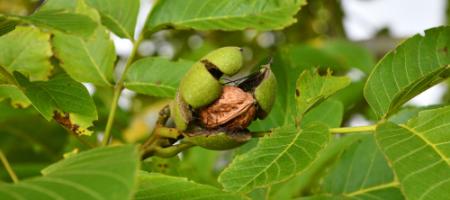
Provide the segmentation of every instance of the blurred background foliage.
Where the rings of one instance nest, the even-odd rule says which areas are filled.
[[[190,30],[177,31],[171,30],[164,30],[147,37],[142,43],[139,49],[139,57],[156,56],[167,57],[174,60],[181,59],[196,60],[215,48],[231,45],[243,47],[246,67],[242,76],[272,59],[274,72],[279,82],[279,94],[288,94],[288,96],[278,96],[276,104],[268,119],[254,122],[250,128],[254,130],[265,130],[283,124],[289,111],[285,106],[289,105],[295,93],[295,81],[302,70],[310,68],[319,68],[320,73],[330,69],[337,75],[349,75],[353,81],[350,86],[333,96],[331,100],[342,103],[344,110],[341,126],[364,125],[369,123],[374,117],[363,97],[362,90],[366,77],[376,62],[383,55],[403,39],[391,36],[389,29],[383,29],[372,38],[360,41],[350,41],[347,37],[343,22],[345,15],[341,2],[336,0],[310,0],[297,15],[298,22],[283,30],[260,32],[252,30],[229,32],[218,31],[198,32]],[[113,94],[111,88],[96,87],[86,84],[95,101],[100,118],[95,124],[95,136],[76,138],[54,122],[47,122],[31,107],[23,109],[14,109],[9,100],[0,101],[0,147],[5,153],[20,178],[38,175],[40,170],[45,166],[60,159],[67,154],[85,149],[101,138],[106,122]],[[168,159],[152,158],[145,161],[142,168],[146,170],[187,177],[197,182],[218,185],[216,180],[219,173],[233,156],[246,151],[255,145],[257,141],[252,141],[237,150],[224,152],[204,150],[196,147],[184,152],[181,156]],[[114,143],[130,143],[142,141],[152,131],[158,112],[169,100],[141,95],[125,90],[121,96],[113,130]],[[0,13],[19,15],[29,15],[44,1],[40,0],[0,0]],[[120,49],[120,44],[127,41],[116,41],[118,56],[117,71],[122,71],[127,55],[126,50]],[[5,170],[0,169],[0,181],[10,181]],[[448,90],[441,101],[450,102],[450,94]],[[446,20],[450,22],[450,7],[446,6]],[[303,180],[293,180],[294,183],[301,185]],[[259,196],[258,190],[251,195]],[[121,40],[113,35],[114,40]],[[304,191],[311,190],[305,187]]]

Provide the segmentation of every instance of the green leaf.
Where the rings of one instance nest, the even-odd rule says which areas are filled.
[[[127,38],[133,40],[134,36],[135,28],[140,5],[140,0],[115,0],[113,4],[108,0],[85,0],[87,4],[97,9],[101,15],[101,19],[102,23],[118,36]]]
[[[217,179],[218,174],[222,170],[224,166],[217,166],[217,163],[223,159],[223,154],[219,151],[213,151],[209,150],[199,147],[193,147],[183,152],[183,159],[179,166],[179,171],[182,176],[199,183],[211,185],[215,185],[219,186]]]
[[[68,34],[60,32],[55,33],[52,41],[56,58],[60,60],[60,65],[71,77],[80,82],[89,82],[99,86],[112,86],[113,78],[113,73],[116,57],[114,45],[109,34],[103,26],[99,25],[90,37],[82,37],[71,34]],[[86,15],[96,21],[100,21],[100,16],[96,10],[87,6],[83,1],[78,1],[74,8],[69,8],[75,12]],[[60,4],[49,4],[58,7]],[[49,5],[45,4],[44,8]],[[50,1],[47,3],[51,3],[54,1]]]
[[[277,184],[271,186],[271,199],[290,199],[295,196],[299,196],[305,193],[309,193],[309,190],[314,190],[317,183],[321,180],[328,168],[341,153],[344,150],[349,146],[361,138],[361,134],[354,134],[343,137],[334,137],[326,147],[319,154],[316,159],[310,165],[310,166],[298,174],[292,179],[288,181]],[[341,105],[339,102],[327,100],[320,104],[305,115],[303,122],[305,122],[309,115],[318,112],[323,109],[328,108],[337,112],[343,113],[342,103]],[[342,115],[338,115],[330,114],[334,117],[323,117],[317,118],[321,122],[326,124],[330,127],[339,127],[342,120]],[[302,126],[310,123],[301,123]],[[338,111],[339,106],[342,110]]]
[[[328,144],[330,137],[327,126],[318,124],[314,124],[302,130],[298,130],[293,127],[285,127],[274,129],[272,133],[267,135],[260,139],[258,145],[247,153],[237,156],[229,166],[223,171],[219,177],[219,182],[224,186],[225,190],[240,192],[247,192],[255,188],[263,187],[289,179],[309,166],[313,162],[320,151]]]
[[[35,25],[53,28],[67,33],[80,35],[84,36],[88,36],[94,31],[97,26],[96,22],[87,16],[79,14],[73,13],[69,13],[64,10],[47,10],[43,11],[39,11],[29,16],[21,17],[23,19]]]
[[[368,49],[362,47],[358,44],[350,42],[346,40],[331,40],[327,41],[323,44],[322,51],[327,53],[332,56],[343,66],[347,69],[353,67],[359,69],[367,74],[369,74],[373,65],[375,64],[375,60],[374,56],[370,53]]]
[[[363,136],[356,142],[347,149],[345,151],[339,160],[324,179],[321,192],[338,196],[342,196],[357,199],[404,199],[394,175],[382,153],[378,148],[372,134],[368,134]]]
[[[191,28],[199,30],[243,30],[249,28],[259,30],[266,30],[281,29],[290,25],[296,22],[294,15],[299,11],[301,6],[305,5],[307,1],[301,0],[237,0],[231,1],[209,0],[197,1],[199,0],[172,0],[170,1],[159,1],[155,6],[149,17],[147,24],[147,29],[152,32],[165,26],[171,26],[180,29],[187,29]]]
[[[0,13],[0,36],[1,36],[15,29],[16,26],[19,22],[15,20],[8,19],[7,17],[3,16]]]
[[[43,176],[21,181],[15,184],[5,184],[0,187],[0,199],[72,199],[76,200],[81,199],[85,200],[96,199],[107,199],[116,200],[131,199],[139,166],[139,156],[136,146],[130,146],[110,147],[97,148],[70,157],[50,166],[42,171]]]
[[[305,127],[309,124],[316,122],[320,122],[325,124],[329,127],[332,128],[336,127],[340,127],[341,124],[343,119],[344,112],[344,108],[342,103],[338,101],[332,100],[326,100],[310,110],[303,118],[301,123],[301,127]]]
[[[179,83],[181,79],[190,68],[194,62],[189,61],[185,60],[180,60],[175,62],[162,58],[152,57],[141,59],[132,64],[127,72],[124,85],[127,88],[136,92],[152,96],[163,97],[174,97],[178,88]]]
[[[5,68],[11,75],[13,71],[19,71],[32,79],[30,80],[46,80],[50,74],[53,67],[50,63],[50,58],[52,54],[49,41],[50,35],[47,33],[42,32],[38,29],[34,27],[28,27],[18,26],[15,30],[10,32],[7,34],[0,37],[0,67]]]
[[[378,117],[386,118],[401,107],[406,102],[410,99],[443,79],[441,76],[449,69],[450,59],[450,27],[441,27],[425,31],[425,36],[416,35],[404,42],[394,50],[389,53],[375,66],[366,83],[364,90],[364,95],[367,101]]]
[[[169,200],[173,199],[194,200],[207,200],[211,199],[218,200],[225,200],[244,199],[237,195],[230,193],[224,192],[214,187],[206,185],[202,185],[191,181],[189,181],[185,178],[169,176],[161,174],[155,173],[151,173],[141,172],[139,175],[139,187],[135,197],[136,200],[156,200],[165,199]]]
[[[4,99],[11,99],[11,105],[17,108],[25,108],[29,106],[31,104],[27,97],[26,97],[20,89],[13,85],[7,84],[0,84],[0,101],[2,101]]]
[[[336,92],[344,88],[350,84],[350,79],[347,77],[338,77],[332,76],[330,71],[327,72],[327,75],[323,76],[320,76],[317,71],[306,70],[302,73],[297,81],[296,97],[297,105],[297,110],[299,117],[305,113],[313,107]]]
[[[99,27],[92,36],[88,38],[84,38],[72,35],[61,33],[55,33],[52,41],[53,43],[56,56],[61,61],[61,66],[71,77],[80,82],[89,82],[99,86],[112,86],[114,64],[116,57],[114,45],[108,34],[104,28]]]
[[[87,129],[92,126],[92,122],[97,119],[97,113],[95,105],[86,88],[80,83],[72,79],[66,74],[59,74],[48,81],[41,81],[29,82],[24,76],[19,73],[15,73],[14,75],[28,98],[32,104],[47,120],[54,119],[59,123],[76,134],[80,135],[85,134],[90,135],[91,131]]]
[[[398,125],[391,122],[385,122],[377,126],[376,133],[377,144],[378,143],[393,169],[405,196],[409,199],[431,199],[435,200],[448,199],[448,191],[450,191],[450,122],[450,106],[419,112],[418,116],[409,120],[407,124]]]

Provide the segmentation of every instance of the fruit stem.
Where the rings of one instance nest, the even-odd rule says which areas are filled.
[[[122,91],[124,87],[123,84],[124,81],[128,70],[134,60],[135,56],[136,56],[137,50],[140,44],[144,38],[144,32],[141,32],[137,40],[133,42],[133,48],[130,55],[127,60],[127,62],[119,80],[117,82],[114,89],[114,94],[110,109],[110,113],[109,113],[104,135],[102,142],[102,146],[106,146],[109,142],[111,137],[111,132],[112,126],[114,122],[115,115],[117,108],[119,98]]]
[[[354,127],[350,127],[332,128],[328,130],[331,132],[337,134],[343,134],[359,132],[370,132],[375,131],[376,127],[376,125],[371,125],[367,126],[362,126]]]
[[[6,157],[2,151],[1,149],[0,152],[0,158],[3,164],[9,175],[14,183],[18,183],[19,181],[19,180],[17,176],[10,165]]]

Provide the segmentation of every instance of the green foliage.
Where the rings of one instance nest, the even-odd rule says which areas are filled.
[[[450,27],[441,27],[432,29],[426,31],[424,36],[416,35],[404,42],[394,50],[386,55],[375,67],[368,79],[364,89],[364,94],[367,101],[375,112],[378,117],[385,118],[400,108],[408,100],[442,80],[448,75],[445,71],[449,71],[450,57],[448,50],[450,47]]]
[[[140,0],[115,0],[113,4],[108,0],[85,0],[87,4],[98,10],[101,16],[102,23],[118,36],[130,39],[134,39],[135,28],[140,4]]]
[[[346,41],[336,30],[342,30],[342,14],[338,4],[321,1],[290,0],[157,0],[143,23],[143,31],[135,33],[138,15],[142,9],[139,0],[48,0],[41,4],[36,1],[24,1],[31,5],[25,12],[11,10],[8,14],[0,14],[0,150],[7,156],[1,161],[9,164],[20,180],[12,185],[7,170],[0,170],[0,199],[277,199],[447,199],[450,188],[450,107],[447,102],[427,107],[403,107],[406,102],[428,88],[447,79],[450,74],[449,27],[436,27],[405,40],[375,64],[374,49],[367,49],[365,43]],[[271,99],[275,99],[274,105],[266,118],[253,121],[250,127],[238,127],[234,131],[228,127],[237,117],[216,129],[205,128],[201,112],[222,94],[222,85],[239,86],[253,95],[257,117],[263,116],[261,109],[270,110]],[[188,104],[184,111],[191,121],[182,129],[173,128],[173,111],[164,106],[173,101],[178,91]],[[265,82],[271,89],[260,92],[262,76],[254,75],[258,67],[268,63],[277,81],[276,92],[274,82]],[[112,33],[132,43],[131,54],[119,59],[112,38]],[[371,120],[373,125],[358,127],[341,127],[353,123],[352,119],[361,117]],[[234,105],[218,109],[214,114],[219,115],[234,109]],[[233,46],[228,53],[213,50],[224,46]],[[362,75],[351,80],[344,74],[356,72]],[[226,141],[231,138],[239,139],[240,148]],[[211,62],[193,62],[182,58],[198,60],[202,57]],[[254,120],[251,112],[239,113],[240,121],[246,114]],[[217,151],[224,149],[224,142],[234,151]],[[186,101],[187,94],[195,97],[193,102]],[[213,88],[205,92],[202,82]],[[162,58],[169,53],[172,59]],[[298,20],[298,24],[284,30]],[[301,14],[297,12],[306,4]]]
[[[1,199],[91,199],[115,199],[119,200],[126,199],[130,199],[133,193],[133,189],[136,184],[135,178],[137,175],[139,164],[137,147],[130,145],[127,146],[99,148],[88,151],[72,156],[54,164],[42,170],[42,176],[24,180],[16,184],[5,184],[0,187],[0,195]]]
[[[444,199],[448,197],[447,192],[450,188],[450,181],[449,147],[450,136],[448,131],[450,127],[450,106],[419,112],[418,116],[410,119],[407,123],[398,125],[391,122],[386,122],[379,125],[376,131],[376,135],[377,141],[393,169],[405,196],[409,199]]]
[[[226,190],[242,192],[247,192],[255,188],[266,187],[272,184],[286,180],[308,167],[310,163],[314,161],[318,153],[326,146],[329,141],[329,133],[326,126],[318,124],[314,124],[302,130],[299,130],[293,127],[284,127],[273,130],[270,134],[261,139],[256,147],[244,154],[238,156],[234,160],[222,173],[219,178],[219,182],[223,185]]]
[[[148,200],[171,199],[184,199],[188,200],[195,199],[205,200],[210,199],[225,200],[244,199],[238,195],[221,191],[217,188],[207,185],[203,185],[190,181],[185,178],[176,177],[155,173],[151,173],[141,172],[139,175],[139,187],[135,197],[136,200]]]
[[[301,116],[309,110],[318,103],[322,101],[343,88],[344,88],[350,84],[350,79],[347,77],[335,77],[331,76],[331,72],[327,70],[327,74],[325,76],[321,76],[316,72],[307,70],[302,73],[297,81],[296,97],[297,105],[297,114]]]
[[[46,27],[52,28],[71,34],[76,34],[86,36],[91,34],[95,29],[97,25],[94,21],[87,16],[78,14],[65,12],[64,10],[45,10],[47,11],[42,11],[34,13],[34,14],[29,16],[23,17],[24,20],[36,25]]]
[[[321,192],[341,196],[349,197],[357,199],[370,199],[374,198],[389,199],[404,199],[401,193],[392,171],[388,165],[383,155],[376,145],[373,135],[364,135],[363,137],[346,149],[339,160],[324,179],[322,186]]]
[[[5,68],[10,74],[14,71],[18,71],[28,76],[33,80],[46,80],[50,74],[53,67],[50,63],[49,59],[52,54],[51,51],[51,47],[49,42],[50,34],[43,32],[36,28],[32,27],[22,27],[16,27],[16,29],[1,37],[0,38],[0,68]],[[0,76],[0,80],[5,80],[6,77]]]
[[[152,31],[167,26],[173,27],[180,29],[193,28],[199,30],[241,30],[251,28],[258,30],[262,30],[281,29],[297,21],[292,16],[296,14],[302,5],[307,3],[303,0],[271,0],[267,1],[251,0],[224,1],[210,0],[199,1],[193,0],[173,0],[171,1],[159,1],[150,15],[147,24],[147,29]]]
[[[125,87],[136,92],[152,96],[163,97],[175,97],[180,80],[189,69],[192,66],[193,62],[185,60],[180,60],[176,62],[172,62],[166,59],[160,58],[145,58],[137,61],[132,64],[126,75]]]
[[[59,74],[53,77],[48,81],[40,81],[30,82],[21,73],[16,73],[14,74],[25,94],[31,102],[34,107],[48,120],[54,119],[59,123],[71,131],[78,135],[90,135],[91,131],[87,129],[92,126],[92,122],[97,119],[97,113],[95,105],[86,88],[80,83],[73,80],[66,74]]]

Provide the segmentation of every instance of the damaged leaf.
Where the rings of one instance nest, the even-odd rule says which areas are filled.
[[[320,76],[320,74],[316,71],[305,70],[300,76],[296,84],[296,93],[295,93],[297,104],[297,110],[299,115],[302,115],[308,111],[313,107],[338,91],[346,87],[350,84],[351,80],[347,77],[343,76],[342,77],[332,76],[331,71],[327,71],[327,74],[324,76]]]
[[[66,74],[57,74],[48,81],[37,81],[31,82],[22,74],[15,72],[14,75],[28,98],[36,109],[48,120],[54,119],[63,126],[77,135],[90,135],[91,131],[87,129],[92,126],[92,122],[97,119],[97,113],[95,105],[86,88],[80,83],[72,79]]]

